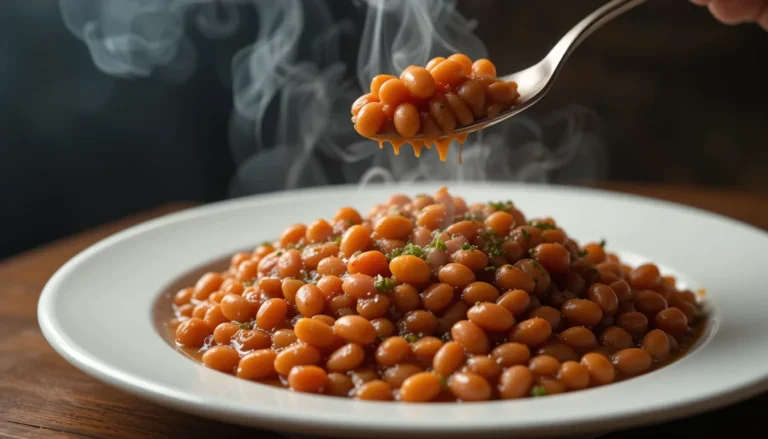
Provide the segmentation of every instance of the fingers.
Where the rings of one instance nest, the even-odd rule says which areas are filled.
[[[756,23],[766,31],[768,31],[768,2],[764,7],[762,12],[758,18]]]
[[[755,22],[758,20],[765,9],[766,4],[766,0],[713,0],[708,3],[708,8],[714,17],[725,24],[730,25],[735,25],[748,22]]]
[[[699,6],[706,6],[712,1],[710,0],[689,0],[693,3]]]

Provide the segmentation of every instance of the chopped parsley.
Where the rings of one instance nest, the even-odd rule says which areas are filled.
[[[438,250],[445,251],[447,250],[447,247],[445,243],[438,237],[436,237],[429,245],[429,246]]]
[[[252,330],[253,328],[254,327],[252,322],[244,322],[246,323],[241,323],[239,324],[239,328],[243,330]]]
[[[476,301],[474,306],[479,306],[481,303],[481,301]]]
[[[541,230],[556,230],[557,228],[556,226],[547,222],[539,221],[532,224],[530,224]]]
[[[294,245],[294,249],[298,250],[302,250],[305,246],[305,245],[297,243],[297,244]]]
[[[535,248],[532,248],[528,249],[528,254],[533,257],[535,253]]]
[[[504,255],[504,251],[500,248],[504,241],[498,237],[498,235],[494,230],[489,230],[481,234],[481,236],[485,243],[483,251],[492,257]]]
[[[530,238],[530,232],[523,228],[520,229],[520,230],[523,237],[527,240],[531,239]]]
[[[354,222],[352,220],[348,219],[346,220],[345,221],[348,226],[350,226],[354,225]]]
[[[587,256],[589,252],[585,249],[581,249],[583,250],[579,250],[578,255],[579,257],[583,257],[582,258]]]
[[[338,245],[340,245],[341,239],[342,239],[341,235],[338,236],[329,240],[329,242],[332,242]]]
[[[428,197],[429,195],[424,193],[420,193],[415,195],[415,198]]]
[[[531,394],[531,396],[534,397],[546,396],[547,392],[546,387],[539,385],[532,387]]]
[[[440,382],[442,387],[445,388],[448,386],[448,383],[446,378],[442,376],[439,376]]]
[[[382,277],[381,275],[377,275],[375,279],[374,286],[381,292],[391,292],[395,288],[395,284],[394,280]]]
[[[483,269],[488,272],[495,271],[496,269],[496,267],[494,266],[488,266]]]
[[[267,241],[263,241],[260,245],[260,246],[267,247],[271,247],[271,242]]]
[[[409,243],[404,248],[400,249],[396,249],[390,254],[390,259],[393,259],[399,256],[404,255],[410,255],[415,256],[420,258],[424,258],[425,252],[423,248],[415,244]]]
[[[277,251],[276,253],[276,257],[277,255],[278,257],[282,255],[283,253],[283,251]]]
[[[464,243],[461,248],[463,250],[471,250],[472,246],[468,243]]]
[[[243,287],[247,288],[253,286],[254,284],[254,280],[251,280],[247,281],[243,281],[242,283]]]
[[[600,246],[604,248],[605,247],[607,243],[605,239],[602,239],[599,244]]]
[[[409,343],[413,343],[417,341],[418,340],[416,336],[412,334],[408,334],[404,337]]]
[[[514,207],[514,203],[510,200],[506,200],[508,201],[490,202],[490,200],[487,204],[495,211],[504,211],[508,209],[510,207]]]

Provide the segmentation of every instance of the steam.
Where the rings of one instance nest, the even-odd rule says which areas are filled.
[[[473,58],[488,57],[486,48],[473,32],[477,24],[458,13],[455,0],[348,0],[366,11],[354,73],[342,60],[341,43],[354,34],[355,23],[332,16],[327,0],[107,0],[59,0],[64,20],[69,29],[86,44],[96,66],[107,74],[127,78],[146,77],[156,73],[171,81],[184,81],[193,71],[198,61],[196,52],[185,31],[193,25],[207,38],[225,38],[239,31],[242,7],[254,7],[258,16],[258,32],[254,42],[234,55],[230,65],[234,108],[230,121],[230,148],[238,168],[231,185],[231,194],[236,195],[334,183],[359,182],[363,185],[379,181],[456,180],[560,181],[587,180],[605,175],[605,153],[598,135],[598,118],[586,108],[568,107],[536,121],[522,115],[470,137],[464,149],[462,166],[457,164],[458,148],[452,147],[447,162],[440,162],[435,151],[427,151],[417,160],[406,146],[397,157],[389,149],[379,150],[375,143],[358,136],[349,119],[350,103],[366,89],[372,77],[380,73],[397,74],[411,64],[424,64],[433,57],[462,52]]]

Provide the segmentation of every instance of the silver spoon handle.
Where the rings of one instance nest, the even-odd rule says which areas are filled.
[[[545,59],[554,64],[552,68],[562,64],[581,42],[606,23],[625,12],[647,1],[648,0],[612,0],[599,8],[584,18],[562,37],[549,53]]]

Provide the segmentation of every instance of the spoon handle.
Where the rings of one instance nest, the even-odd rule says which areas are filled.
[[[551,65],[554,68],[562,64],[579,44],[596,30],[609,21],[627,11],[647,1],[648,0],[612,0],[602,6],[584,18],[562,37],[545,58]]]

